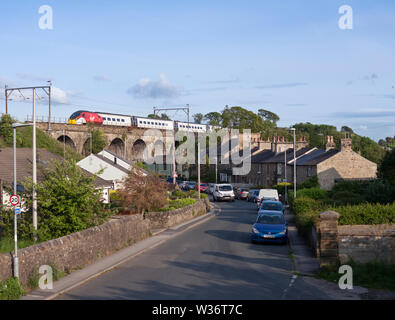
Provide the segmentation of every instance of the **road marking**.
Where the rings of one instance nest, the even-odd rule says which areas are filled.
[[[290,288],[292,287],[298,276],[297,275],[293,275],[291,278],[291,280],[288,286],[283,292],[281,299],[285,299],[284,298]]]

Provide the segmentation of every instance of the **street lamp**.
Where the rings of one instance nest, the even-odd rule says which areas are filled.
[[[296,129],[294,128],[290,128],[291,131],[293,131],[293,141],[294,159],[294,198],[296,198]]]
[[[32,126],[32,124],[13,123],[12,125],[13,131],[13,153],[14,185],[14,195],[17,195],[17,184],[16,163],[16,129],[20,127]],[[14,210],[14,255],[13,259],[14,267],[14,277],[19,278],[19,261],[18,256],[17,235],[17,215]]]

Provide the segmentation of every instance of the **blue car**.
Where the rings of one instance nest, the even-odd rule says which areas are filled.
[[[286,221],[284,216],[281,211],[265,211],[259,214],[255,223],[252,228],[251,242],[259,242],[280,243],[285,244],[288,238],[288,229]]]
[[[283,213],[284,213],[285,209],[280,201],[262,201],[258,209],[258,212],[261,213],[264,211],[277,211]]]

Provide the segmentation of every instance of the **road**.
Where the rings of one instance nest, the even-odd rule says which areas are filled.
[[[57,299],[180,299],[184,300],[195,299],[218,299],[222,300],[241,299],[329,299],[328,295],[319,287],[310,285],[304,278],[293,274],[293,264],[289,254],[289,245],[251,244],[250,239],[251,226],[256,216],[256,206],[243,200],[232,203],[215,203],[221,210],[217,216],[132,259],[118,267],[62,295]]]

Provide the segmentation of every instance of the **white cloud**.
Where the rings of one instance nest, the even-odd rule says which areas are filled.
[[[52,86],[51,89],[51,103],[56,104],[65,104],[69,103],[67,92],[61,89],[54,86]],[[32,90],[24,90],[20,92],[16,90],[14,90],[9,96],[10,101],[32,101]],[[36,100],[39,104],[40,102],[41,101],[48,101],[48,95],[41,89],[37,89],[36,92]],[[4,90],[1,91],[4,92]]]
[[[67,92],[59,88],[52,86],[51,91],[51,100],[55,103],[68,103],[68,97]]]
[[[176,97],[180,95],[180,89],[177,85],[173,84],[166,78],[165,74],[161,74],[159,81],[153,81],[147,78],[141,78],[137,84],[130,88],[129,88],[127,92],[132,95],[136,98],[149,98],[153,99],[162,98],[172,98]]]

